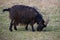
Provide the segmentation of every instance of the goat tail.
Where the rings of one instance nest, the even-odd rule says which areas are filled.
[[[10,11],[10,8],[6,9],[3,9],[3,12],[8,11]]]

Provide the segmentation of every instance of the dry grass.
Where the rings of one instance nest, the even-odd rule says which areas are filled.
[[[3,0],[1,1],[0,2],[0,40],[60,40],[60,0]],[[37,32],[38,31],[32,32],[30,27],[29,25],[29,29],[27,32],[24,28],[26,27],[24,26],[18,26],[18,30],[16,31],[13,30],[13,32],[10,32],[8,28],[9,28],[10,19],[9,18],[9,13],[7,12],[4,13],[2,12],[3,8],[7,8],[12,6],[17,4],[21,4],[25,5],[34,6],[36,8],[37,8],[38,11],[41,12],[41,13],[46,21],[46,17],[49,16],[50,20],[49,24],[48,25],[44,30],[45,30],[47,31]],[[35,27],[36,29],[36,25],[34,25]]]

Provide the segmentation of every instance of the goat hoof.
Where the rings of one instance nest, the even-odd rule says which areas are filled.
[[[35,30],[31,30],[34,32],[35,32]]]
[[[25,30],[29,30],[27,29],[25,28]]]
[[[15,26],[14,29],[15,30],[17,31],[17,28]]]
[[[12,29],[8,29],[11,31],[12,33]]]
[[[17,29],[13,29],[16,30],[17,32]]]
[[[26,30],[28,30],[27,26],[25,29]]]
[[[41,30],[36,30],[39,31],[43,31]]]

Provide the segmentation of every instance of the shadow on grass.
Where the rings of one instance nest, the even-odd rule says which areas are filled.
[[[19,28],[21,29],[17,29],[17,31],[28,31],[26,30],[22,28],[23,29]]]
[[[35,31],[40,32],[53,32],[51,31],[55,32],[59,32],[60,30],[59,28],[51,28],[47,27],[49,28],[45,28],[41,31],[37,31],[35,28]],[[23,27],[21,28],[17,28],[17,31],[30,31],[32,32],[32,29],[31,28],[27,28],[29,29],[27,30]],[[15,31],[14,28],[13,31]]]
[[[19,28],[19,29],[16,30],[19,31],[29,31],[34,32],[30,29],[27,30],[23,28]],[[50,32],[54,30],[45,30],[39,31],[35,30],[35,31],[40,32]]]
[[[30,29],[26,30],[25,28],[18,28],[17,31],[33,31]]]

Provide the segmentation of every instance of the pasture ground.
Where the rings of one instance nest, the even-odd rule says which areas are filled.
[[[47,14],[50,18],[50,20],[48,26],[45,28],[43,29],[46,31],[36,32],[38,31],[33,32],[31,31],[31,27],[29,25],[29,30],[27,31],[25,30],[25,26],[20,26],[20,24],[17,28],[19,29],[16,31],[15,32],[13,28],[13,32],[10,32],[9,29],[10,20],[9,17],[9,12],[5,12],[3,13],[2,11],[4,7],[0,7],[0,40],[60,40],[60,6],[55,6],[57,7],[50,7],[52,8],[49,7],[45,9],[42,9],[41,7],[42,14],[45,19]],[[36,31],[36,23],[34,26],[34,27]]]

